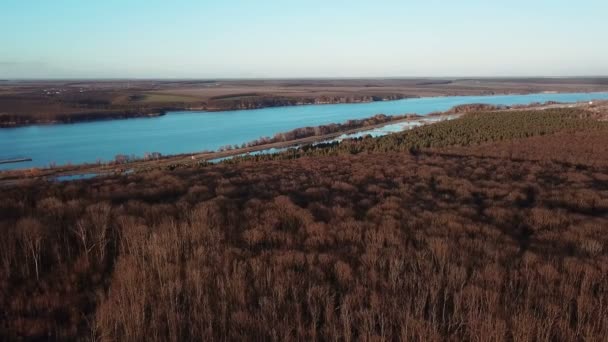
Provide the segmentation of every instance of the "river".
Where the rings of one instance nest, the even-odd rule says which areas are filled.
[[[445,111],[456,105],[475,103],[502,105],[517,105],[549,101],[572,102],[608,99],[608,92],[602,93],[549,93],[522,95],[432,97],[368,103],[314,105],[217,112],[172,112],[160,117],[101,121],[72,124],[42,125],[0,129],[0,160],[16,158],[31,158],[31,161],[11,164],[0,164],[0,170],[39,167],[45,167],[52,163],[59,165],[112,160],[118,154],[142,156],[147,152],[159,152],[164,155],[215,150],[222,146],[240,144],[248,141],[301,127],[345,122],[350,119],[362,119],[379,113],[390,115],[412,113],[423,115],[439,111]]]

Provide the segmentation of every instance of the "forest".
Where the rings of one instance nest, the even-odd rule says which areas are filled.
[[[234,158],[215,165],[203,164],[62,183],[34,181],[1,188],[0,204],[0,339],[134,341],[230,340],[382,341],[405,340],[535,341],[603,341],[608,334],[608,122],[599,120],[598,113],[577,109],[472,112],[459,118],[379,138],[365,138],[306,147],[277,154]]]

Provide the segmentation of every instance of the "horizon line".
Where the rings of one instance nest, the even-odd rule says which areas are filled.
[[[453,79],[457,80],[478,79],[527,79],[531,78],[550,79],[566,79],[589,78],[608,78],[608,74],[604,75],[581,75],[559,76],[533,75],[499,76],[477,76],[473,75],[469,76],[350,76],[322,77],[32,77],[8,78],[0,77],[0,82],[15,81],[90,81],[92,80],[101,81],[189,81],[250,80],[375,80],[440,79]]]

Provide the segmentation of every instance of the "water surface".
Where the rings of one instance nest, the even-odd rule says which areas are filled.
[[[30,157],[33,161],[14,164],[1,164],[0,170],[48,166],[51,162],[59,165],[112,160],[118,154],[142,156],[147,152],[159,152],[163,154],[173,154],[216,150],[222,146],[240,144],[262,137],[302,127],[344,122],[350,119],[361,119],[381,113],[389,115],[415,113],[422,115],[447,110],[456,105],[472,103],[482,103],[500,105],[512,105],[551,101],[568,102],[589,101],[597,99],[608,99],[608,93],[568,93],[562,94],[550,93],[521,95],[436,97],[353,104],[314,105],[217,112],[173,112],[161,117],[102,121],[72,124],[41,125],[4,129],[0,129],[0,160],[18,157]]]

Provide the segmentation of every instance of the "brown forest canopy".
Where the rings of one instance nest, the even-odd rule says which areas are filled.
[[[299,152],[300,159],[288,160],[293,154],[221,164],[65,183],[34,183],[2,188],[0,210],[0,338],[32,337],[58,339],[93,337],[108,340],[260,339],[265,340],[375,340],[602,340],[608,329],[608,275],[608,132],[606,125],[584,111],[556,110],[539,113],[517,112],[476,114],[380,139],[368,139]]]

